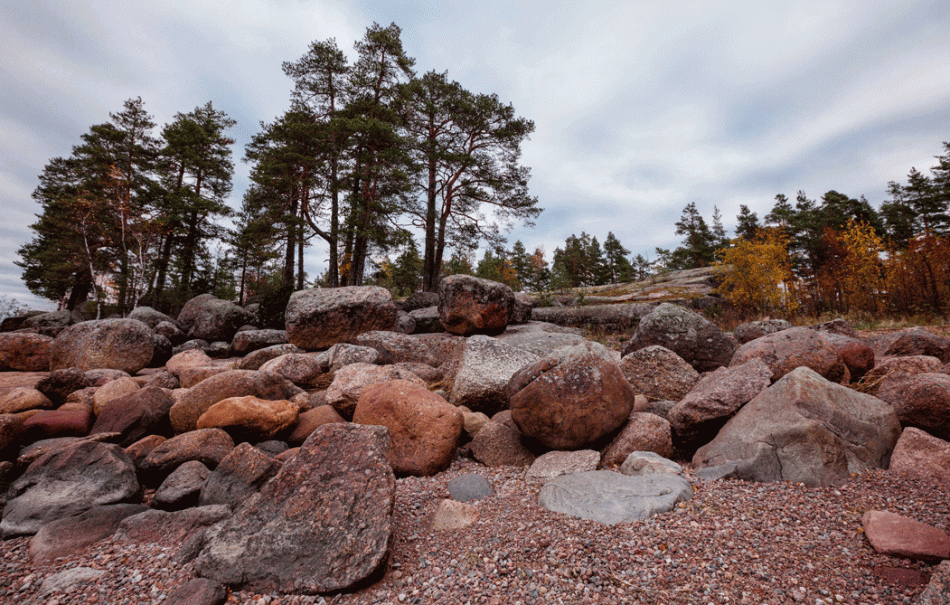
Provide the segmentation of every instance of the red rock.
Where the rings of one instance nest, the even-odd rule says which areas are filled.
[[[362,391],[372,385],[393,380],[401,380],[414,382],[423,388],[425,385],[424,381],[411,372],[390,365],[380,366],[362,363],[356,363],[344,367],[334,374],[333,382],[328,387],[326,393],[326,402],[335,408],[340,415],[345,418],[351,418],[354,412]]]
[[[535,457],[522,441],[522,435],[517,429],[495,421],[490,421],[473,438],[471,444],[471,451],[476,460],[490,467],[505,466],[527,466],[534,462]]]
[[[767,364],[772,371],[772,383],[798,367],[808,367],[832,382],[839,382],[843,376],[846,368],[836,351],[820,333],[806,328],[791,328],[756,339],[741,346],[735,353],[729,366],[737,366],[743,364],[754,358],[759,358]]]
[[[180,378],[183,370],[187,368],[208,367],[213,365],[213,361],[203,350],[197,349],[190,349],[174,355],[165,364],[166,370],[172,374]]]
[[[87,436],[93,424],[95,417],[91,409],[79,409],[75,410],[55,410],[38,412],[23,423],[23,428],[31,441],[35,441],[57,437]]]
[[[505,331],[514,308],[515,301],[514,294],[510,287],[500,283],[467,275],[452,275],[443,279],[439,286],[439,312],[441,325],[450,333],[465,336],[476,334],[496,335]]]
[[[118,432],[122,435],[118,442],[124,447],[130,446],[141,439],[153,433],[166,435],[171,434],[171,429],[168,414],[174,402],[162,389],[155,387],[147,387],[135,391],[124,397],[111,400],[103,406],[89,434],[110,433]]]
[[[169,414],[173,429],[179,434],[195,429],[199,417],[215,404],[230,397],[254,396],[261,399],[274,400],[282,399],[289,400],[301,390],[282,377],[263,372],[244,370],[232,370],[206,379],[197,385],[185,391],[170,410]]]
[[[934,334],[923,328],[915,328],[901,333],[885,352],[886,356],[921,355],[937,357],[944,363],[950,362],[950,339]]]
[[[624,428],[604,450],[601,459],[601,467],[606,469],[618,467],[624,462],[629,454],[635,451],[650,451],[667,458],[673,455],[672,434],[672,429],[670,424],[667,420],[650,413],[633,412]]]
[[[312,432],[324,424],[333,423],[342,423],[346,422],[332,406],[328,405],[321,405],[301,413],[298,415],[296,425],[293,431],[287,439],[288,443],[293,444],[302,444]]]
[[[656,400],[681,400],[700,379],[699,373],[689,364],[675,353],[659,345],[651,345],[635,351],[623,357],[620,366],[624,376],[630,383],[635,393]]]
[[[950,488],[950,442],[944,441],[916,428],[909,427],[904,429],[897,443],[891,456],[889,470],[921,478],[926,481],[944,485]]]
[[[226,432],[220,429],[210,428],[191,431],[166,440],[149,452],[141,466],[143,476],[150,484],[158,485],[177,467],[190,460],[197,460],[213,470],[234,447],[234,442]]]
[[[397,312],[389,291],[376,286],[352,286],[348,287],[321,289],[308,289],[295,292],[291,295],[285,313],[288,342],[306,350],[325,349],[339,342],[353,342],[358,334],[374,330],[394,330]]]
[[[48,371],[50,367],[50,360],[53,338],[39,334],[25,333],[0,333],[0,371]]]
[[[941,439],[950,440],[950,375],[939,373],[923,373],[900,378],[889,377],[880,384],[877,397],[893,406],[902,425],[917,427]]]
[[[836,350],[840,358],[849,371],[851,381],[856,382],[875,366],[875,355],[872,347],[862,340],[847,336],[829,332],[822,334],[823,338]]]
[[[217,428],[224,429],[238,441],[248,441],[257,442],[269,440],[296,423],[299,409],[297,405],[287,400],[266,400],[251,396],[228,398],[215,403],[199,417],[196,425],[197,429]]]
[[[950,557],[950,536],[945,531],[903,516],[888,512],[871,510],[865,513],[862,520],[865,533],[871,545],[877,552],[888,555],[924,560],[946,559]]]

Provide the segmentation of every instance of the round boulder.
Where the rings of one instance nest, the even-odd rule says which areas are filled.
[[[251,396],[227,398],[213,405],[197,419],[197,429],[214,428],[223,429],[233,436],[236,441],[244,441],[259,442],[274,438],[278,434],[292,426],[296,422],[299,410],[297,405],[285,400],[266,400]]]
[[[663,303],[641,319],[633,336],[624,346],[622,352],[623,356],[651,345],[661,345],[677,354],[699,372],[710,371],[729,364],[735,350],[735,345],[718,327],[701,315],[675,304]]]
[[[50,365],[51,370],[74,367],[83,371],[101,368],[119,369],[133,375],[143,368],[151,361],[154,351],[154,342],[151,330],[142,322],[131,319],[106,319],[78,323],[63,330],[53,342]]]

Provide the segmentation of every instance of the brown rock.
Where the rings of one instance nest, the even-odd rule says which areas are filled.
[[[210,470],[199,461],[191,460],[177,467],[161,484],[156,491],[151,503],[152,507],[163,510],[180,510],[193,507],[198,503],[198,497],[203,485],[210,474]]]
[[[23,422],[23,428],[30,442],[58,437],[79,437],[88,435],[95,418],[92,409],[72,409],[68,410],[56,409],[58,410],[40,411]]]
[[[863,340],[834,333],[821,333],[824,338],[837,352],[840,358],[849,371],[852,382],[859,381],[875,364],[875,355],[873,349]]]
[[[154,349],[154,342],[151,330],[142,322],[131,319],[108,319],[82,322],[64,329],[53,342],[49,369],[77,368],[82,371],[101,368],[109,368],[123,370],[131,375],[146,367],[153,357]]]
[[[59,519],[43,525],[29,541],[29,554],[34,563],[43,563],[74,554],[88,546],[113,535],[124,518],[149,510],[146,506],[137,504],[114,504],[110,505],[95,506],[77,515]]]
[[[0,371],[48,371],[50,367],[50,362],[53,338],[39,334],[25,333],[0,333]]]
[[[391,442],[389,453],[391,463],[395,473],[423,476],[429,476],[447,468],[451,462],[462,431],[463,422],[462,413],[456,408],[418,383],[400,380],[396,380],[368,386],[362,391],[353,416],[353,423],[388,427]]]
[[[165,364],[166,370],[180,379],[182,371],[188,368],[208,367],[213,365],[213,361],[202,349],[191,349],[173,355]]]
[[[904,428],[891,456],[889,470],[920,478],[925,481],[944,485],[950,488],[950,442],[932,436],[925,432],[913,427]]]
[[[505,331],[514,308],[515,300],[513,290],[504,284],[467,275],[452,275],[443,279],[439,286],[439,315],[442,326],[450,333],[465,336],[476,334],[496,335]]]
[[[150,434],[158,434],[167,435],[171,433],[168,415],[174,401],[162,389],[155,387],[148,387],[135,391],[124,397],[110,400],[101,409],[89,434],[118,433],[122,436],[116,441],[123,447],[128,447]]]
[[[471,443],[471,451],[476,460],[490,467],[507,466],[529,466],[536,458],[523,442],[521,433],[516,429],[497,422],[492,421],[487,424],[476,434]]]
[[[225,457],[200,489],[199,503],[203,506],[215,504],[226,505],[233,509],[259,491],[281,468],[283,464],[248,443],[240,443]]]
[[[877,552],[888,555],[923,560],[934,560],[950,558],[950,536],[945,531],[900,515],[883,511],[870,510],[861,518],[865,533],[871,545]]]
[[[302,444],[307,438],[313,432],[322,425],[330,423],[344,423],[346,422],[332,406],[324,404],[303,412],[298,415],[296,425],[293,431],[287,439],[288,443],[293,444]]]
[[[326,392],[326,402],[333,407],[345,418],[352,418],[362,391],[369,386],[380,383],[396,380],[403,380],[415,383],[424,388],[425,382],[412,373],[393,366],[382,366],[360,363],[356,363],[344,367],[336,373]]]
[[[635,351],[623,357],[620,364],[621,371],[633,388],[635,393],[654,400],[669,400],[680,401],[699,380],[699,373],[689,364],[675,353],[660,345],[651,345]]]
[[[776,381],[789,372],[799,367],[808,367],[832,382],[838,382],[843,375],[845,367],[841,361],[837,352],[818,332],[805,328],[790,328],[749,342],[739,348],[733,357],[730,366],[738,366],[756,358],[762,359],[772,370],[772,382]]]
[[[9,457],[14,456],[19,449],[21,444],[21,439],[25,430],[23,425],[26,420],[18,415],[8,414],[0,414],[0,461]]]
[[[373,576],[386,561],[392,536],[395,479],[387,457],[388,437],[384,428],[349,424],[327,424],[313,433],[296,456],[287,463],[256,497],[249,498],[229,519],[208,529],[206,544],[194,564],[199,574],[231,586],[262,592],[278,591],[297,594],[314,594],[347,590]]]
[[[285,311],[287,338],[289,342],[305,350],[325,349],[339,342],[353,342],[358,334],[374,330],[394,330],[396,321],[396,309],[389,291],[376,286],[355,286],[327,289],[311,289],[298,291],[292,294]]]
[[[235,353],[243,356],[254,351],[268,347],[287,343],[286,331],[282,330],[265,329],[263,330],[252,330],[240,331],[236,333],[232,341],[232,348]]]
[[[124,450],[133,462],[136,468],[140,468],[142,463],[149,453],[159,445],[166,441],[166,437],[159,435],[148,435],[131,444]]]
[[[168,596],[168,601],[177,605],[223,605],[228,599],[228,592],[223,585],[204,578],[194,578],[175,589]]]
[[[326,352],[326,360],[328,364],[328,370],[333,373],[345,366],[355,363],[363,363],[374,364],[378,362],[380,355],[379,351],[374,348],[357,344],[341,343],[337,343],[331,347]],[[378,334],[382,332],[372,332],[372,334]],[[358,342],[363,335],[357,337]]]
[[[17,387],[7,392],[5,395],[0,395],[0,414],[10,414],[32,409],[50,409],[54,407],[53,403],[42,393],[36,389],[25,387]]]
[[[669,457],[673,454],[672,431],[669,421],[650,413],[633,412],[624,428],[604,450],[601,457],[601,468],[608,469],[618,467],[626,460],[630,453],[637,451],[645,451],[654,452],[663,457]]]
[[[902,377],[889,377],[882,382],[878,390],[878,397],[893,406],[902,425],[917,427],[941,439],[950,440],[950,375],[939,373],[923,373]]]
[[[734,329],[733,335],[740,345],[751,341],[766,335],[775,333],[793,327],[788,321],[779,319],[772,319],[768,320],[756,321],[742,324]]]
[[[98,416],[102,411],[103,407],[109,402],[115,399],[119,399],[138,391],[140,388],[137,382],[130,377],[113,380],[97,389],[93,396],[94,411]]]
[[[196,460],[213,470],[235,446],[232,439],[224,430],[213,428],[191,431],[166,440],[149,452],[141,466],[143,476],[151,485],[158,485],[176,468],[182,464],[191,460]]]
[[[627,419],[632,409],[635,394],[608,351],[601,345],[589,342],[571,347],[562,348],[517,372],[509,381],[508,388],[512,417],[524,435],[536,439],[551,449],[579,449],[598,440],[620,427]]]
[[[298,406],[286,400],[266,400],[251,396],[227,398],[216,403],[200,416],[196,425],[198,429],[218,428],[226,431],[238,441],[265,441],[273,438],[290,427],[297,421]]]
[[[470,526],[478,520],[478,510],[476,506],[449,499],[446,499],[441,501],[434,514],[430,526],[431,531],[441,531],[461,529]]]

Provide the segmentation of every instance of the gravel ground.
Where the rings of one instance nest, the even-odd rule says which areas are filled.
[[[404,478],[397,481],[395,534],[391,560],[385,576],[357,593],[323,597],[232,592],[227,603],[266,605],[326,603],[335,604],[496,604],[500,605],[618,603],[641,604],[816,604],[884,605],[915,602],[929,578],[929,565],[875,554],[861,532],[861,517],[867,509],[889,510],[943,528],[950,526],[950,502],[944,489],[879,470],[856,477],[840,488],[812,488],[786,483],[763,484],[734,481],[696,484],[694,498],[673,511],[644,521],[607,526],[550,512],[536,504],[540,484],[524,483],[524,468],[489,469],[469,460],[457,460],[448,471],[431,478]],[[193,566],[172,563],[176,549],[157,545],[102,542],[73,558],[39,566],[28,563],[28,538],[0,542],[0,602],[57,605],[96,603],[112,605],[162,603],[167,594],[194,576]],[[497,494],[478,503],[479,521],[466,529],[435,533],[427,526],[451,479],[474,471],[489,478]],[[81,566],[105,571],[98,580],[67,592],[40,595],[40,586],[48,576]],[[884,575],[905,577],[900,583],[890,583]]]

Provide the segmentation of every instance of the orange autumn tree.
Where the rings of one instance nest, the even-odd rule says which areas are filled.
[[[823,240],[826,256],[819,278],[822,295],[825,301],[832,309],[842,312],[878,313],[883,286],[883,260],[884,244],[871,225],[865,222],[851,219],[842,231],[826,230]]]
[[[719,261],[714,265],[722,281],[718,291],[741,311],[747,313],[762,313],[781,312],[792,315],[800,306],[796,296],[796,282],[792,270],[792,260],[789,255],[787,236],[779,229],[760,229],[752,239],[733,239],[730,247],[718,251]]]

